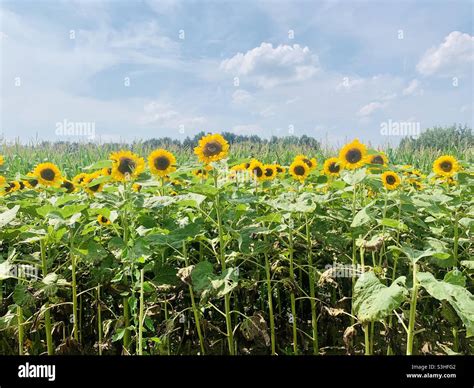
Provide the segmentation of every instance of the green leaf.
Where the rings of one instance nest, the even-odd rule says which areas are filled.
[[[191,277],[193,286],[196,292],[200,292],[207,288],[210,283],[210,279],[214,276],[213,271],[213,265],[208,261],[204,261],[197,264],[193,269],[191,273]]]
[[[228,268],[220,275],[213,274],[213,265],[209,262],[205,261],[197,264],[193,269],[191,273],[191,276],[193,287],[196,291],[201,293],[201,298],[205,300],[206,299],[213,296],[222,297],[232,291],[238,284],[238,268]]]
[[[1,263],[0,264],[0,281],[3,280],[14,277],[12,271],[12,265],[9,261],[5,261]]]
[[[341,175],[342,175],[342,178],[348,185],[353,186],[361,182],[365,179],[366,175],[366,169],[357,169],[359,170],[351,171],[343,171]]]
[[[34,298],[32,294],[28,291],[27,286],[21,283],[20,283],[16,285],[16,286],[13,293],[13,300],[17,305],[22,307],[26,307],[34,305]]]
[[[177,269],[169,265],[157,264],[154,269],[155,276],[152,281],[155,284],[159,286],[162,285],[166,285],[175,286],[179,285],[179,279],[177,276]]]
[[[357,213],[354,218],[351,224],[351,227],[354,228],[361,226],[371,221],[373,217],[371,215],[368,210],[368,207],[366,206]]]
[[[474,297],[467,289],[460,285],[438,280],[430,273],[424,272],[417,273],[417,278],[423,288],[433,297],[441,301],[445,300],[449,302],[456,312],[466,327],[466,336],[470,337],[474,336]]]
[[[449,283],[463,287],[466,287],[466,278],[462,273],[462,272],[457,269],[454,269],[450,271],[445,275],[443,280],[448,283]]]
[[[380,221],[381,225],[396,229],[404,231],[404,230],[408,230],[408,228],[406,224],[405,224],[400,220],[401,221],[394,219],[388,218],[384,218]]]
[[[357,281],[354,288],[354,311],[358,318],[362,322],[372,322],[381,320],[388,316],[392,311],[400,306],[408,292],[404,285],[405,281],[405,277],[399,277],[388,287],[381,283],[377,276],[372,272],[364,272]]]
[[[21,206],[17,205],[12,208],[0,214],[0,228],[2,228],[11,222],[15,218],[20,207]]]
[[[433,256],[436,252],[433,250],[429,249],[422,251],[414,249],[409,246],[405,245],[400,246],[402,247],[390,246],[389,249],[392,250],[396,250],[401,252],[405,254],[412,263],[414,264],[419,260],[424,257],[428,257]]]

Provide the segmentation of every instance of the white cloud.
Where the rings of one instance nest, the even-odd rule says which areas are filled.
[[[420,83],[417,79],[413,79],[406,88],[403,89],[402,93],[404,96],[411,95],[419,95],[423,94],[423,90],[418,87],[420,87]]]
[[[381,109],[385,107],[386,105],[387,104],[375,101],[365,105],[358,111],[357,115],[360,116],[364,117],[369,116],[376,111]]]
[[[186,127],[191,127],[204,124],[207,120],[201,116],[188,116],[177,111],[172,104],[160,102],[161,101],[150,101],[144,105],[144,114],[139,118],[139,123],[145,125],[151,125],[163,128],[170,128],[175,129],[181,126]]]
[[[273,106],[269,106],[267,107],[261,111],[260,112],[260,116],[266,118],[274,116],[276,112],[275,111],[275,107]]]
[[[463,72],[473,64],[474,60],[474,37],[466,33],[462,33],[458,31],[454,31],[445,37],[444,42],[437,47],[430,48],[423,56],[417,65],[417,71],[423,75],[432,75],[436,73],[444,73],[449,72],[451,76],[459,72]]]
[[[220,69],[226,72],[239,76],[246,76],[251,78],[259,87],[268,88],[284,83],[309,79],[316,73],[319,68],[317,56],[312,55],[308,47],[303,47],[297,44],[292,46],[288,45],[280,45],[274,48],[272,44],[263,42],[259,47],[255,47],[244,54],[239,52],[233,57],[223,60],[220,65]]]
[[[232,95],[232,101],[233,103],[238,105],[240,104],[244,104],[248,103],[253,100],[253,96],[250,93],[243,89],[237,89]]]

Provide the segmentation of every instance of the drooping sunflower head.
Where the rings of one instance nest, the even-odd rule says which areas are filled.
[[[17,191],[21,189],[21,186],[19,181],[13,181],[9,183],[4,190],[6,194],[7,193],[11,193]]]
[[[30,172],[27,175],[27,180],[26,178],[23,182],[26,187],[30,189],[34,189],[38,184],[39,182],[34,173]]]
[[[434,161],[433,166],[433,171],[438,175],[444,177],[452,177],[460,168],[458,161],[452,156],[448,155],[443,155]]]
[[[393,190],[397,188],[400,185],[401,181],[400,177],[395,172],[391,171],[386,171],[381,175],[381,179],[384,186],[387,190]]]
[[[276,170],[277,170],[277,174],[285,174],[286,170],[287,169],[279,164],[275,164]]]
[[[194,152],[198,157],[200,161],[207,164],[218,161],[227,157],[229,149],[229,145],[227,141],[219,134],[210,134],[212,135],[207,135],[201,138],[197,147],[195,147]]]
[[[45,186],[57,186],[61,183],[62,179],[61,173],[58,167],[55,164],[47,162],[49,163],[41,163],[37,165],[33,171],[34,176],[38,179],[39,183]]]
[[[293,178],[302,182],[306,179],[310,172],[310,168],[309,167],[304,161],[300,160],[296,160],[290,165],[289,169],[289,173],[291,174]]]
[[[201,168],[193,170],[193,175],[197,177],[202,179],[206,179],[208,176],[208,172],[207,170],[203,168]]]
[[[381,152],[373,154],[367,155],[365,162],[365,163],[370,164],[383,166],[387,166],[388,162],[388,157],[382,152]]]
[[[304,155],[300,154],[301,155],[297,155],[294,160],[297,161],[302,161],[305,163],[306,163],[310,170],[311,171],[315,169],[317,165],[317,162],[315,158],[310,158]]]
[[[80,173],[74,177],[72,181],[75,186],[83,186],[85,178],[90,174],[84,173]]]
[[[166,150],[162,149],[157,149],[150,154],[148,158],[148,164],[151,172],[155,175],[162,177],[168,175],[176,170],[176,159],[174,155],[170,152]]]
[[[259,181],[263,181],[265,179],[264,174],[264,164],[259,161],[255,159],[253,159],[250,163],[248,169],[248,170],[252,175],[253,177]]]
[[[112,172],[111,174],[112,178],[118,181],[125,181],[133,179],[137,177],[144,171],[145,165],[144,159],[130,151],[125,151],[113,152],[110,156],[113,164],[112,167]]]
[[[98,215],[97,220],[100,225],[110,225],[111,223],[110,219],[109,219],[103,215]]]
[[[364,144],[360,143],[358,139],[355,140],[348,144],[347,144],[340,150],[339,157],[342,168],[349,169],[355,169],[363,166],[367,155],[367,149]]]
[[[132,190],[135,192],[140,192],[142,188],[142,185],[138,184],[139,183],[134,183],[132,186]]]
[[[264,171],[263,175],[265,180],[272,180],[276,178],[277,174],[277,170],[276,165],[271,164],[267,164],[263,166],[263,171]]]
[[[82,186],[84,187],[85,191],[91,195],[95,195],[97,193],[102,191],[103,189],[104,183],[102,182],[99,183],[93,182],[102,176],[101,171],[98,171],[93,173],[85,175],[87,176],[82,180]]]
[[[328,176],[337,176],[340,174],[341,168],[342,170],[341,164],[339,159],[335,157],[334,157],[326,159],[323,166],[323,173]]]
[[[72,181],[65,179],[64,179],[60,187],[65,190],[66,193],[71,193],[75,191],[76,189],[76,187]]]

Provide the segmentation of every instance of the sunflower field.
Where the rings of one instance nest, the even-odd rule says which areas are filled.
[[[234,150],[220,134],[208,134],[199,139],[192,158],[184,158],[172,149],[157,149],[144,155],[134,150],[120,150],[86,164],[60,162],[32,153],[21,160],[13,155],[0,156],[0,354],[185,355],[325,355],[364,354],[369,355],[474,354],[473,243],[472,233],[474,224],[472,159],[458,155],[439,155],[416,165],[417,155],[407,155],[407,165],[354,139],[330,156],[311,155],[311,148],[286,160],[269,160],[268,155],[233,156]]]

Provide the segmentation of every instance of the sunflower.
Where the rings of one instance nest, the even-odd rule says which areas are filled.
[[[418,190],[422,190],[423,188],[423,184],[421,182],[416,179],[410,178],[408,178],[407,180],[407,184],[408,183],[412,186]]]
[[[228,155],[229,145],[227,141],[219,134],[215,134],[211,135],[208,135],[201,138],[197,147],[195,147],[194,152],[203,163],[207,164],[218,161],[224,158]]]
[[[358,139],[353,140],[355,141],[345,145],[340,151],[339,156],[342,168],[351,169],[355,169],[360,167],[364,165],[367,152],[366,146],[364,144],[360,143]]]
[[[395,172],[391,171],[386,171],[381,175],[381,179],[384,186],[387,190],[393,190],[397,188],[400,184],[401,182],[400,178]]]
[[[105,183],[100,183],[92,185],[90,185],[94,180],[100,178],[102,175],[100,171],[96,171],[98,172],[87,174],[85,178],[83,179],[82,184],[84,188],[89,194],[93,195],[97,193],[102,191],[104,184]]]
[[[49,186],[55,186],[59,185],[62,179],[60,170],[55,164],[51,163],[42,163],[37,165],[33,172],[34,175],[42,185]]]
[[[8,184],[8,185],[5,189],[5,193],[11,193],[17,191],[21,189],[20,183],[17,181],[13,181]]]
[[[277,170],[277,174],[285,174],[286,170],[286,168],[278,164],[275,164],[276,170]]]
[[[326,160],[325,161],[323,167],[323,172],[325,175],[332,176],[337,176],[339,175],[342,168],[341,167],[339,159],[335,157],[333,157]]]
[[[242,163],[235,165],[232,167],[230,169],[231,172],[240,172],[244,171],[248,168],[250,164],[248,163]]]
[[[4,160],[3,155],[0,155],[0,166],[4,164]]]
[[[388,164],[388,158],[383,152],[379,152],[379,153],[367,155],[365,159],[365,163],[369,164],[385,166]]]
[[[72,181],[74,185],[78,186],[82,186],[84,182],[85,178],[90,174],[84,173],[80,173],[74,177]]]
[[[310,172],[310,168],[309,167],[304,161],[300,160],[296,160],[290,165],[289,169],[289,173],[293,176],[293,178],[302,182],[306,179]]]
[[[447,155],[443,155],[434,161],[433,166],[433,171],[438,175],[444,177],[452,177],[458,170],[459,172],[460,167],[457,161],[453,156]]]
[[[144,159],[135,154],[130,151],[124,151],[122,150],[118,152],[113,152],[109,157],[113,162],[111,175],[115,180],[120,181],[124,181],[138,177],[144,170],[145,166]]]
[[[5,177],[0,175],[0,188],[2,188],[6,186],[7,184],[6,178]]]
[[[265,180],[272,180],[276,177],[277,173],[277,169],[275,165],[271,164],[267,164],[263,166],[264,175],[263,173],[263,175]]]
[[[193,175],[199,178],[204,179],[208,177],[208,172],[207,170],[203,168],[201,168],[193,170]]]
[[[100,170],[101,171],[101,175],[106,176],[111,176],[112,172],[112,167],[105,167]]]
[[[64,179],[60,187],[64,189],[65,189],[66,193],[71,193],[75,191],[76,189],[76,188],[73,182],[69,181],[71,180]]]
[[[262,181],[265,179],[264,174],[264,164],[259,161],[255,159],[251,161],[249,165],[248,170],[258,181]]]
[[[31,172],[27,174],[27,178],[23,181],[24,185],[28,188],[33,189],[37,186],[39,182],[35,175]]]
[[[98,215],[97,220],[100,225],[110,225],[111,223],[111,221],[106,217],[102,215]]]
[[[317,164],[317,162],[315,158],[309,159],[307,156],[303,155],[300,154],[295,157],[294,161],[302,161],[305,163],[306,163],[310,170],[311,171],[316,168]]]
[[[174,155],[170,152],[163,149],[157,149],[150,154],[148,158],[148,164],[151,172],[156,175],[162,177],[176,171],[176,159]]]
[[[134,183],[132,186],[132,190],[135,192],[140,192],[142,188],[142,185],[138,184],[139,183]]]

